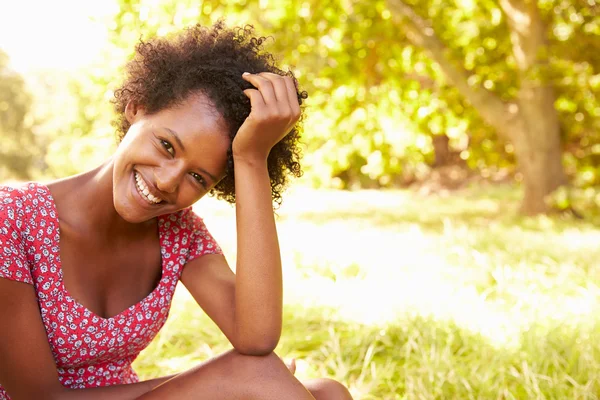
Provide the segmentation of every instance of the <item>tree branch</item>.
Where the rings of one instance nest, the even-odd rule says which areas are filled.
[[[521,72],[526,72],[541,61],[546,61],[544,56],[540,61],[540,49],[545,47],[545,33],[543,29],[543,25],[535,2],[519,0],[500,0],[499,4],[506,16],[511,33],[511,39],[513,46],[513,53],[518,67]]]
[[[519,108],[527,127],[523,132],[529,141],[536,141],[536,130],[546,131],[547,139],[537,145],[544,149],[551,149],[560,145],[559,120],[554,104],[556,97],[553,86],[548,81],[547,74],[550,67],[545,27],[539,12],[536,0],[500,0],[499,4],[505,14],[510,30],[511,42],[520,80],[519,91]]]
[[[438,63],[441,69],[447,78],[459,91],[478,111],[483,119],[496,129],[498,133],[509,139],[518,131],[519,119],[519,108],[516,104],[503,102],[496,94],[480,86],[474,87],[468,83],[468,74],[465,69],[456,65],[451,58],[447,46],[440,41],[432,27],[409,6],[400,0],[387,0],[388,7],[405,31],[408,39],[415,45],[428,51],[433,60]]]

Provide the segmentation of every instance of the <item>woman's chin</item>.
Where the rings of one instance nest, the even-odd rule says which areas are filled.
[[[131,207],[122,207],[116,206],[115,208],[119,216],[125,221],[132,224],[137,224],[148,220],[151,218],[146,215],[142,216],[141,214],[134,209],[132,211]]]
[[[157,215],[153,212],[149,212],[152,211],[143,208],[135,202],[129,201],[130,199],[125,198],[125,201],[121,201],[115,197],[114,202],[115,209],[116,211],[122,219],[129,223],[136,224],[142,223],[152,219]]]

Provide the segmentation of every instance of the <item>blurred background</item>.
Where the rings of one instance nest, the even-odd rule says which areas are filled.
[[[272,36],[266,47],[294,72],[308,94],[304,127],[304,176],[292,185],[277,212],[286,280],[286,326],[277,352],[284,358],[298,357],[298,377],[331,376],[347,384],[357,399],[597,399],[600,395],[600,346],[596,339],[600,326],[600,212],[600,3],[596,0],[279,0],[164,0],[42,1],[0,2],[0,182],[55,179],[91,169],[110,156],[116,147],[110,101],[123,73],[122,67],[140,38],[168,34],[194,23],[211,24],[222,18],[231,26],[251,23],[261,35]],[[184,290],[179,290],[167,327],[135,363],[143,378],[181,371],[228,348],[225,340]],[[207,197],[194,206],[223,247],[231,264],[235,265],[235,224],[233,208]]]

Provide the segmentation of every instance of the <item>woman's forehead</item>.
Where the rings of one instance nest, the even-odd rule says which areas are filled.
[[[219,133],[228,138],[228,132],[227,125],[222,115],[217,109],[209,98],[203,94],[196,94],[187,98],[175,105],[159,112],[154,122],[169,125],[162,127],[175,131],[178,135],[193,136],[194,134],[207,132],[214,133]]]

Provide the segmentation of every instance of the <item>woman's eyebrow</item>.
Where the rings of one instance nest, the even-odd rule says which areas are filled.
[[[182,150],[185,151],[185,147],[178,134],[174,131],[169,128],[165,127],[162,128],[170,134],[170,135],[177,143]]]

